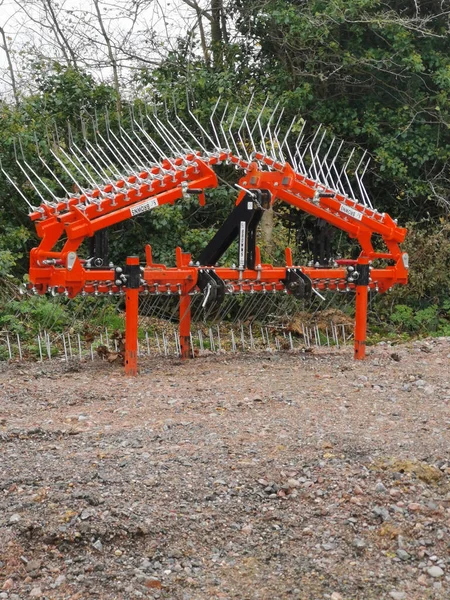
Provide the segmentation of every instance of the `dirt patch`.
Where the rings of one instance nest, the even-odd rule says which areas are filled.
[[[450,507],[449,338],[394,347],[383,345],[370,349],[366,362],[353,362],[351,348],[295,353],[208,356],[184,363],[167,360],[141,361],[141,376],[127,380],[120,365],[83,363],[75,368],[64,363],[11,365],[0,372],[0,597],[10,600],[26,598],[73,599],[79,598],[256,599],[283,598],[345,600],[444,598],[450,596],[450,569],[448,550]]]

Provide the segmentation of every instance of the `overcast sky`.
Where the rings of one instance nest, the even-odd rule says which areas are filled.
[[[101,11],[108,34],[118,45],[123,42],[130,48],[134,48],[147,59],[156,61],[170,49],[175,47],[177,36],[185,33],[187,28],[195,26],[197,19],[194,11],[180,0],[163,1],[151,0],[101,0]],[[26,48],[35,48],[45,57],[55,56],[54,37],[50,30],[40,25],[45,18],[43,7],[44,0],[0,0],[0,25],[5,31],[18,78],[22,86],[27,84],[27,61],[32,53]],[[111,69],[100,66],[108,63],[105,46],[99,28],[92,0],[57,0],[55,7],[59,15],[63,31],[70,43],[84,60],[80,61],[99,78],[108,80],[111,76]],[[10,79],[8,74],[5,50],[0,49],[0,92],[3,96],[10,90]],[[142,9],[134,24],[129,16],[129,7],[140,3]],[[121,63],[122,74],[125,78],[136,63],[130,60]],[[203,0],[200,4],[206,7],[207,1]],[[99,42],[95,48],[95,41]]]

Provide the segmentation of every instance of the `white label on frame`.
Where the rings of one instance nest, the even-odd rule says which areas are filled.
[[[130,210],[131,216],[136,216],[152,209],[158,206],[158,200],[156,199],[151,199],[139,205],[134,207],[130,207]]]
[[[363,216],[363,213],[348,206],[344,204],[342,204],[340,208],[340,212],[341,212],[352,217],[357,220],[361,221]]]

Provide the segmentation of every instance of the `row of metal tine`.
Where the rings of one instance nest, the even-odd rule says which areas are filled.
[[[77,197],[81,204],[98,204],[107,197],[113,200],[114,194],[169,175],[173,177],[196,163],[198,158],[215,163],[237,157],[240,162],[232,161],[238,169],[257,161],[259,169],[281,169],[287,162],[298,173],[309,180],[315,188],[332,190],[372,209],[371,202],[363,182],[370,160],[366,153],[362,153],[327,133],[326,129],[320,124],[314,132],[309,132],[304,119],[297,116],[287,121],[284,108],[278,102],[274,108],[269,108],[267,98],[262,107],[256,105],[252,96],[246,107],[232,107],[218,99],[207,124],[201,124],[188,100],[189,121],[182,120],[175,105],[169,109],[166,105],[158,112],[154,106],[138,113],[131,108],[126,128],[118,117],[113,128],[108,112],[104,116],[101,127],[97,115],[81,115],[81,142],[69,126],[64,136],[55,128],[48,132],[48,148],[52,157],[53,169],[42,155],[39,144],[36,139],[36,152],[43,168],[40,175],[26,158],[20,138],[15,147],[15,161],[21,173],[27,180],[42,205],[54,207]],[[1,170],[29,206],[31,212],[37,210],[11,176],[2,166]],[[56,184],[52,186],[42,172],[48,172]]]
[[[330,322],[329,326],[324,330],[315,325],[302,324],[302,334],[300,338],[284,328],[255,327],[251,325],[223,330],[218,326],[198,329],[190,333],[191,354],[195,356],[213,353],[228,353],[265,351],[270,352],[310,350],[314,347],[338,347],[348,342],[352,336],[351,327],[347,324],[337,324]],[[35,360],[42,362],[46,360],[81,361],[114,358],[121,353],[120,342],[106,329],[93,341],[85,342],[80,334],[39,332],[35,340],[24,339],[17,333],[1,332],[0,337],[0,347],[4,349],[0,354],[0,360],[20,361]],[[144,331],[138,344],[138,356],[143,357],[179,357],[181,353],[180,339],[176,327],[155,332]]]

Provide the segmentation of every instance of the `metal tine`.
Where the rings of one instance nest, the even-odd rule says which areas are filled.
[[[208,151],[201,143],[193,134],[192,132],[184,122],[179,116],[177,111],[176,108],[175,101],[174,103],[174,107],[175,117],[187,132],[206,155],[208,155]]]
[[[305,157],[308,150],[311,156],[312,160],[312,162],[307,174],[310,179],[312,175],[312,170],[314,163],[314,156],[311,150],[313,147],[315,141],[319,133],[322,128],[322,124],[319,124],[314,135],[312,139],[306,146],[305,151],[302,156],[302,160],[304,156]],[[316,177],[315,181],[317,181],[317,174],[316,172]]]
[[[159,149],[155,144],[152,137],[151,137],[140,123],[133,117],[133,121],[136,126],[143,135],[148,142],[150,142],[151,146],[159,153]],[[147,151],[153,162],[153,165],[157,165],[161,169],[161,161],[163,157],[159,154],[159,156],[155,156],[146,146]],[[142,114],[141,117],[142,120]],[[136,131],[135,134],[136,136]],[[139,140],[139,136],[138,137]]]
[[[246,108],[240,125],[237,131],[237,135],[241,144],[243,151],[244,152],[247,159],[247,161],[251,162],[251,159],[246,147],[246,145],[242,137],[241,132],[245,122],[253,100],[254,95],[253,93],[248,104]]]
[[[93,152],[88,150],[87,145],[88,141],[86,128],[86,124],[81,114],[80,115],[80,119],[83,138],[86,150],[84,153],[74,142],[72,137],[72,142],[75,147],[90,165],[91,164],[87,156],[88,154],[95,163],[97,167],[91,166],[102,179],[106,182],[114,186],[110,175],[101,165],[95,157]]]
[[[357,178],[358,183],[363,199],[363,203],[370,208],[373,209],[373,206],[369,197],[366,189],[363,182],[363,178],[371,159],[370,157],[369,157],[363,170],[361,175],[358,175],[356,171],[355,173],[355,177]]]
[[[77,161],[77,163],[74,162],[64,150],[62,147],[59,148],[78,171],[82,176],[85,180],[91,184],[93,189],[98,189],[98,183],[93,179],[92,174],[87,168],[84,163],[85,158],[83,152],[81,152],[82,158],[79,157],[72,147],[74,143],[70,125],[70,122],[68,122],[68,143],[69,149],[71,153]]]
[[[162,158],[168,161],[171,166],[173,170],[173,172],[177,172],[177,168],[175,164],[168,154],[164,152],[162,148],[153,140],[153,142],[156,147],[159,151],[161,155]],[[146,113],[146,117],[147,119],[155,130],[158,131],[158,127],[155,126],[155,125],[149,116],[147,112]],[[170,151],[170,147],[168,146],[168,147]]]
[[[15,156],[15,161],[25,176],[28,181],[41,199],[42,203],[46,205],[51,205],[51,203],[44,198],[37,187],[32,180],[31,180],[23,166],[20,163],[18,159],[17,152],[16,144],[15,139],[13,143]]]
[[[187,139],[183,137],[177,128],[173,124],[168,112],[168,109],[166,103],[165,104],[166,121],[173,132],[172,136],[176,140],[178,137],[178,143],[183,153],[187,153],[196,154],[197,150],[188,144]]]
[[[289,145],[287,141],[292,130],[297,119],[296,115],[292,120],[290,125],[280,145],[280,150],[282,158],[283,156],[283,161],[286,162],[283,153],[282,148],[286,145],[287,152],[289,156],[291,162],[291,166],[295,169],[295,162],[292,155]]]
[[[95,182],[93,180],[89,181],[89,179],[72,160],[70,156],[66,153],[59,142],[58,132],[55,128],[56,139],[55,142],[58,149],[66,158],[75,169],[81,176],[83,180],[96,186]],[[59,157],[50,149],[51,152],[65,170],[71,177],[75,184],[76,184],[86,197],[90,196],[90,192],[76,181],[72,173],[68,167],[66,167]],[[90,201],[88,197],[88,201]]]
[[[17,185],[12,179],[9,175],[4,169],[0,159],[0,169],[11,184],[25,201],[29,208],[30,212],[40,211],[44,210],[42,208],[36,207],[33,206]]]
[[[23,151],[22,142],[19,136],[18,141],[22,157],[22,160],[25,165],[33,174],[41,184],[49,193],[55,200],[57,202],[61,201],[60,200],[32,168],[27,162]],[[18,162],[16,148],[14,141],[14,148],[16,156],[16,162]],[[44,200],[48,205],[52,205],[52,203]]]
[[[129,169],[131,173],[139,179],[140,179],[138,170],[135,170],[135,167],[140,165],[138,160],[137,164],[132,162],[136,160],[136,158],[130,151],[130,149],[123,145],[120,139],[114,132],[110,126],[109,119],[109,114],[105,121],[106,130],[109,144],[111,144],[116,152],[121,156],[124,161],[124,163]],[[124,154],[126,158],[123,158],[121,153],[111,140],[111,136],[112,136]],[[131,163],[129,160],[131,157]]]
[[[185,131],[187,131],[191,138],[195,141],[197,145],[197,150],[196,148],[195,153],[199,152],[198,151],[198,148],[201,148],[205,154],[205,157],[208,153],[208,151],[200,142],[195,136],[186,124],[180,117],[178,114],[176,106],[175,100],[174,98],[173,108],[175,113],[175,117],[177,121],[178,121]]]
[[[253,136],[254,133],[257,128],[259,128],[259,124],[258,119],[260,119],[261,118],[266,106],[269,99],[269,96],[267,96],[258,114],[258,116],[252,129],[251,130],[251,135]]]
[[[274,131],[274,136],[276,144],[278,151],[278,158],[282,164],[286,164],[286,158],[283,152],[283,146],[285,141],[289,135],[292,128],[295,122],[296,118],[295,116],[287,129],[287,133],[283,139],[283,142],[280,142],[279,136],[281,129],[281,115],[279,120]],[[282,114],[284,114],[284,106],[283,110]],[[294,165],[290,165],[294,168]]]
[[[93,126],[93,130],[95,141],[95,146],[97,147],[97,151],[86,137],[85,141],[89,146],[90,150],[96,154],[104,165],[106,169],[113,171],[115,175],[118,179],[123,179],[123,174],[116,167],[101,145],[99,143],[98,138],[99,134],[100,136],[98,123],[96,114],[94,121],[94,117],[91,117]]]
[[[271,152],[269,152],[271,158],[276,161],[277,159],[276,155],[274,155],[274,144],[271,132],[271,128],[270,127],[272,120],[278,109],[280,103],[278,102],[275,107],[275,108],[272,112],[268,121],[264,134],[264,139],[267,133],[268,133],[270,141],[270,144]],[[284,107],[281,112],[281,117],[284,111]]]
[[[343,172],[348,185],[352,200],[353,199],[355,199],[355,194],[352,187],[348,176],[347,169],[351,159],[353,156],[355,149],[354,147],[347,162]]]
[[[114,138],[121,149],[126,155],[128,159],[130,159],[133,166],[133,171],[136,176],[140,179],[140,174],[143,170],[145,163],[142,163],[142,158],[138,155],[135,152],[130,146],[123,143],[123,138],[121,139],[122,136],[118,137],[110,127],[109,132]],[[120,132],[121,126],[119,122],[119,130]]]
[[[138,173],[135,172],[133,168],[123,156],[111,140],[110,135],[112,133],[109,124],[109,114],[107,110],[105,113],[105,126],[106,130],[107,140],[105,140],[98,130],[98,135],[105,145],[107,147],[111,147],[112,149],[123,163],[123,165],[130,173],[139,178]]]
[[[331,151],[333,146],[336,139],[334,136],[333,138],[324,157],[323,157],[322,161],[319,161],[319,168],[322,174],[323,178],[323,183],[328,187],[334,187],[334,185],[329,183],[328,179],[329,173],[329,168],[326,173],[323,169],[324,165],[326,169],[327,165],[328,167],[328,157]]]
[[[36,133],[34,133],[35,142],[36,150],[38,157],[41,162],[50,173],[54,179],[63,190],[64,191],[66,195],[70,196],[71,194],[70,193],[62,183],[60,180],[42,157],[41,155],[37,138]]]
[[[341,175],[338,171],[336,164],[333,164],[333,169],[336,175],[336,182],[338,191],[347,199],[348,195],[347,191],[344,186],[342,180]]]
[[[143,126],[143,116],[140,111],[141,123],[140,125],[136,119],[135,123],[145,138],[151,145],[155,150],[159,159],[154,159],[161,169],[161,161],[167,160],[171,166],[175,169],[174,165],[155,141],[145,129]],[[154,126],[149,117],[146,113],[147,120]]]
[[[373,206],[369,196],[363,182],[363,178],[365,174],[369,164],[371,160],[371,157],[369,157],[361,175],[360,180],[363,192],[367,202],[368,206],[373,210]]]
[[[312,157],[314,168],[315,173],[316,171],[316,181],[322,183],[326,183],[322,180],[320,180],[320,175],[324,176],[323,175],[320,168],[321,164],[319,159],[318,161],[320,149],[322,145],[324,139],[326,135],[326,130],[324,130],[324,131],[321,138],[315,153]],[[319,168],[319,172],[316,167],[316,162],[318,162]],[[310,149],[310,151],[312,147],[311,145]]]
[[[99,178],[100,181],[94,182],[95,187],[99,188],[99,183],[105,185],[108,183],[113,183],[108,179],[106,178],[104,174],[95,167],[87,157],[85,153],[79,148],[72,138],[69,142],[70,146],[69,147],[72,154],[83,168],[85,170],[88,172],[90,177],[92,177],[91,173],[83,163],[83,159]]]
[[[284,113],[286,107],[282,107],[278,120],[274,128],[273,136],[276,143],[274,147],[274,151],[276,156],[276,149],[280,149],[280,145],[278,137],[278,134],[280,130],[281,125],[280,125],[282,117]],[[283,155],[281,151],[281,154],[281,162],[285,163]],[[279,155],[275,160],[278,160],[280,157]]]
[[[202,132],[208,139],[211,143],[214,149],[215,145],[213,140],[197,118],[191,110],[189,100],[189,94],[187,91],[187,105],[188,111],[190,115],[194,120],[199,127]]]
[[[117,190],[116,182],[111,180],[112,171],[115,170],[111,166],[109,175],[106,169],[108,166],[102,158],[100,154],[95,150],[94,146],[93,146],[86,137],[85,141],[86,151],[97,166],[103,174],[104,179],[107,180],[114,189]],[[116,177],[121,178],[123,174],[119,174],[116,170]]]
[[[264,135],[261,124],[261,121],[263,113],[267,100],[267,98],[263,108],[260,112],[257,119],[257,126],[260,133],[261,139],[261,145],[260,150],[262,154],[267,155],[267,149]],[[269,170],[271,170],[270,167]]]
[[[160,160],[161,157],[157,157],[152,153],[147,145],[142,140],[140,135],[135,130],[134,125],[138,126],[139,130],[142,132],[144,131],[148,136],[147,132],[139,125],[135,117],[134,107],[130,106],[129,108],[131,120],[130,120],[132,132],[134,136],[150,158],[152,166],[156,166],[161,167]],[[143,120],[142,113],[140,110],[141,123],[143,126]],[[135,143],[136,147],[139,145]]]
[[[326,178],[330,177],[333,189],[337,189],[339,191],[338,187],[339,183],[339,177],[337,183],[334,180],[331,174],[338,156],[343,146],[344,142],[342,139],[341,141],[331,163],[332,164],[327,165],[327,171]]]
[[[52,148],[49,148],[51,153],[76,186],[79,191],[87,198],[88,194],[88,191],[82,186],[80,184],[75,178],[72,173],[54,151]]]
[[[303,132],[306,125],[306,121],[303,121],[303,123],[294,145],[295,149],[295,152],[293,162],[294,167],[296,171],[300,171],[300,165],[296,158],[297,156],[299,157],[299,161],[301,161],[301,153],[300,151],[301,145],[305,136],[304,136]],[[303,166],[303,173],[305,173],[304,164]]]
[[[236,117],[238,112],[238,107],[236,107],[230,124],[229,127],[229,134],[230,134],[233,145],[236,152],[236,155],[240,158],[242,157],[242,153],[239,149],[237,145],[232,132],[232,128]]]
[[[225,144],[225,149],[227,152],[231,151],[231,147],[229,144],[229,142],[225,132],[223,124],[224,124],[225,116],[228,110],[229,105],[228,101],[225,106],[225,108],[221,118],[219,122],[219,128],[224,138]]]
[[[367,206],[366,200],[362,191],[361,184],[360,180],[358,176],[358,171],[367,153],[367,150],[365,150],[355,170],[355,171],[354,175],[357,182],[360,193],[360,195],[361,203]]]
[[[165,141],[170,150],[176,155],[183,154],[184,150],[183,146],[179,142],[166,126],[159,118],[157,114],[156,110],[154,110],[154,117],[157,121],[158,125],[163,131],[166,137]],[[167,142],[167,137],[170,141],[170,143]]]
[[[221,96],[219,96],[215,104],[209,120],[216,139],[217,145],[217,149],[221,149],[221,141],[218,135],[216,128],[214,124],[214,116],[218,106],[221,99]]]
[[[148,147],[143,141],[141,137],[134,127],[138,125],[138,122],[135,116],[135,111],[134,107],[131,103],[128,107],[129,111],[131,132],[134,137],[137,141],[134,146],[141,147],[145,151],[144,154],[147,154],[150,158],[152,166],[160,166],[160,162],[159,158],[155,157]],[[139,107],[139,112],[141,120],[141,124],[143,124],[142,110]]]
[[[148,169],[149,163],[149,157],[142,151],[147,149],[145,145],[141,141],[141,146],[138,145],[129,134],[123,126],[119,122],[119,130],[121,137],[124,136],[127,138],[129,143],[134,149],[135,156],[136,156],[141,160],[143,160],[142,166],[144,171]],[[136,138],[139,140],[140,142],[140,138]]]
[[[242,141],[240,133],[245,123],[245,128],[249,131],[249,135],[253,149],[253,151],[249,156],[248,160],[250,160],[251,155],[256,151],[256,145],[252,135],[253,132],[250,129],[248,121],[248,115],[254,99],[254,92],[252,94],[246,108],[240,125],[238,129],[237,134],[242,144]],[[245,144],[244,147],[244,151],[248,154],[246,151]]]

